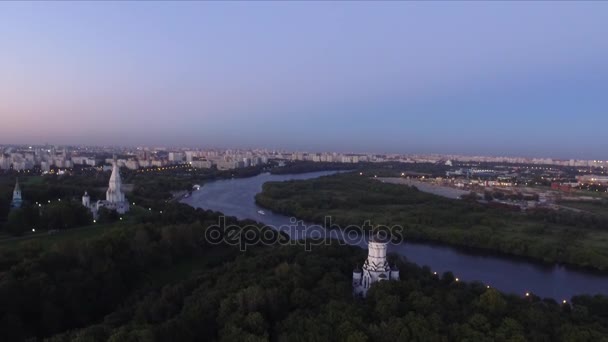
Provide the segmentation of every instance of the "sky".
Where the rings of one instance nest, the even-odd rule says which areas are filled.
[[[293,150],[392,153],[453,153],[479,155],[544,156],[558,158],[608,159],[608,2],[260,2],[0,2],[0,144],[43,144],[152,145],[216,147],[261,147]]]

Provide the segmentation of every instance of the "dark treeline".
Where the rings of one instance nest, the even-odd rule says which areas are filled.
[[[35,176],[13,173],[4,174],[0,175],[0,231],[13,235],[20,235],[32,229],[41,230],[74,228],[92,223],[92,216],[81,204],[81,198],[86,190],[93,198],[103,198],[110,175],[89,168],[79,169],[72,174],[61,175],[51,174],[43,176]],[[21,209],[11,209],[10,204],[17,176],[19,177],[20,187],[24,201]]]
[[[217,224],[221,214],[192,208],[181,204],[171,204],[165,208],[167,215],[155,217],[141,216],[144,222],[127,228],[123,226],[108,230],[103,236],[84,241],[74,241],[67,239],[50,246],[35,241],[21,242],[18,248],[6,248],[0,251],[0,341],[17,341],[33,337],[38,338],[47,337],[71,329],[84,327],[99,321],[115,311],[115,320],[122,316],[122,309],[129,309],[129,302],[150,291],[158,274],[179,266],[183,263],[201,262],[209,267],[234,258],[240,253],[237,246],[222,245],[218,246],[208,244],[204,238],[206,228]],[[235,218],[226,218],[228,224],[237,224]],[[253,227],[253,222],[238,222]],[[258,228],[255,232],[259,234],[265,230]]]
[[[61,230],[84,226],[92,224],[93,220],[91,212],[79,202],[75,201],[56,201],[51,203],[47,203],[42,207],[31,203],[27,203],[21,208],[10,210],[5,227],[5,231],[12,235],[19,236],[33,229],[38,231],[43,230]]]
[[[43,203],[60,199],[66,199],[70,198],[79,199],[83,195],[84,191],[88,191],[91,196],[100,197],[105,195],[105,188],[107,188],[110,172],[100,172],[92,168],[77,169],[71,173],[63,175],[49,174],[42,176],[19,175],[15,173],[0,175],[0,193],[2,196],[11,199],[16,179],[19,178],[22,193],[24,200],[33,203]]]
[[[481,341],[606,341],[608,326],[607,297],[577,297],[569,304],[559,304],[552,300],[542,300],[534,295],[524,298],[504,295],[479,283],[458,283],[450,272],[438,278],[427,269],[399,261],[404,279],[398,282],[384,282],[374,286],[365,300],[355,299],[351,293],[352,264],[365,258],[365,252],[357,247],[318,246],[310,253],[297,246],[270,247],[256,250],[220,265],[214,264],[204,266],[198,275],[133,295],[127,303],[89,327],[56,335],[51,341],[212,341]]]
[[[275,174],[295,174],[311,172],[328,171],[352,170],[366,167],[364,164],[341,163],[335,162],[323,162],[301,161],[289,161],[283,166],[271,169],[270,173]]]
[[[293,161],[289,161],[283,166],[273,168],[269,171],[273,174],[293,174],[323,171],[336,171],[355,170],[383,177],[399,176],[403,172],[425,174],[431,176],[445,176],[445,172],[451,168],[442,164],[432,163],[412,163],[390,162],[373,163],[369,162],[350,163],[332,162]]]
[[[38,176],[20,175],[19,180],[24,201],[21,208],[10,208],[13,191],[17,177],[16,173],[0,175],[0,231],[12,235],[19,236],[34,229],[38,231],[45,230],[58,230],[84,226],[92,224],[92,214],[81,205],[81,197],[86,190],[93,196],[101,197],[102,192],[99,188],[108,182],[102,174],[90,169],[84,169],[73,175],[52,175]]]
[[[0,251],[0,341],[21,341],[29,339],[56,341],[317,341],[518,341],[533,340],[556,341],[603,341],[608,334],[608,297],[576,297],[565,305],[531,296],[524,298],[504,295],[481,284],[457,282],[450,272],[440,277],[433,275],[428,268],[421,268],[391,255],[401,270],[402,281],[381,283],[374,286],[365,300],[353,298],[351,290],[352,267],[366,258],[366,250],[336,245],[318,246],[308,253],[302,246],[277,243],[266,246],[250,246],[243,252],[234,244],[215,244],[203,239],[207,230],[217,225],[220,214],[170,202],[162,213],[141,216],[138,225],[110,228],[101,235],[78,241],[64,239],[50,245],[32,241]],[[265,230],[251,221],[244,222],[228,217],[227,223],[253,228],[259,238]],[[272,231],[278,241],[287,241]]]
[[[310,180],[266,183],[262,192],[255,197],[258,204],[278,212],[314,222],[323,223],[326,216],[332,216],[332,222],[340,226],[361,225],[368,220],[374,225],[401,226],[406,239],[443,242],[464,247],[489,250],[547,261],[564,263],[608,271],[608,245],[600,242],[608,239],[607,218],[586,213],[576,213],[568,211],[532,210],[526,213],[516,212],[470,201],[454,200],[419,191],[415,188],[402,185],[386,184],[355,173],[328,176]]]
[[[77,168],[62,175],[52,174],[41,176],[33,176],[14,172],[0,174],[0,232],[18,236],[33,230],[58,230],[84,226],[92,224],[92,216],[80,203],[85,190],[91,197],[91,202],[104,199],[111,171],[101,172],[94,168]],[[173,193],[177,191],[191,191],[193,185],[226,178],[251,177],[268,169],[266,165],[222,171],[215,168],[205,169],[194,169],[185,164],[169,168],[140,170],[136,171],[124,168],[120,170],[124,186],[133,191],[127,191],[127,199],[141,207],[161,210],[167,202],[173,198]],[[15,183],[18,175],[24,201],[23,208],[11,210],[10,204]],[[103,211],[100,222],[107,222],[119,219],[117,215]]]

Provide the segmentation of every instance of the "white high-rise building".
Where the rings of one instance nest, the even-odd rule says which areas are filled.
[[[390,267],[386,257],[387,247],[389,240],[384,240],[378,237],[378,235],[373,235],[368,244],[368,257],[362,269],[356,268],[353,272],[353,293],[357,296],[365,297],[369,289],[373,283],[386,280],[399,280],[399,270],[395,267]]]
[[[180,152],[170,152],[168,155],[168,160],[173,163],[178,163],[182,162],[184,158],[184,154]]]

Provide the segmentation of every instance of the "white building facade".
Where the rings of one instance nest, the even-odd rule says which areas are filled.
[[[391,280],[400,280],[399,270],[395,267],[390,267],[386,257],[388,240],[383,240],[373,235],[368,244],[368,257],[364,264],[362,269],[356,268],[353,272],[353,295],[365,297],[372,284],[380,281]]]
[[[115,210],[118,214],[123,214],[129,211],[130,207],[128,202],[122,189],[122,184],[118,164],[114,161],[108,188],[106,192],[106,200],[99,200],[91,206],[89,194],[86,191],[82,199],[82,204],[93,212],[94,217],[97,217],[99,209],[106,208],[110,210]]]

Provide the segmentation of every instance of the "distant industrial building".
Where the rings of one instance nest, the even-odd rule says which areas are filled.
[[[576,179],[579,184],[591,184],[608,185],[608,176],[592,175],[579,175],[581,176],[576,176]]]

